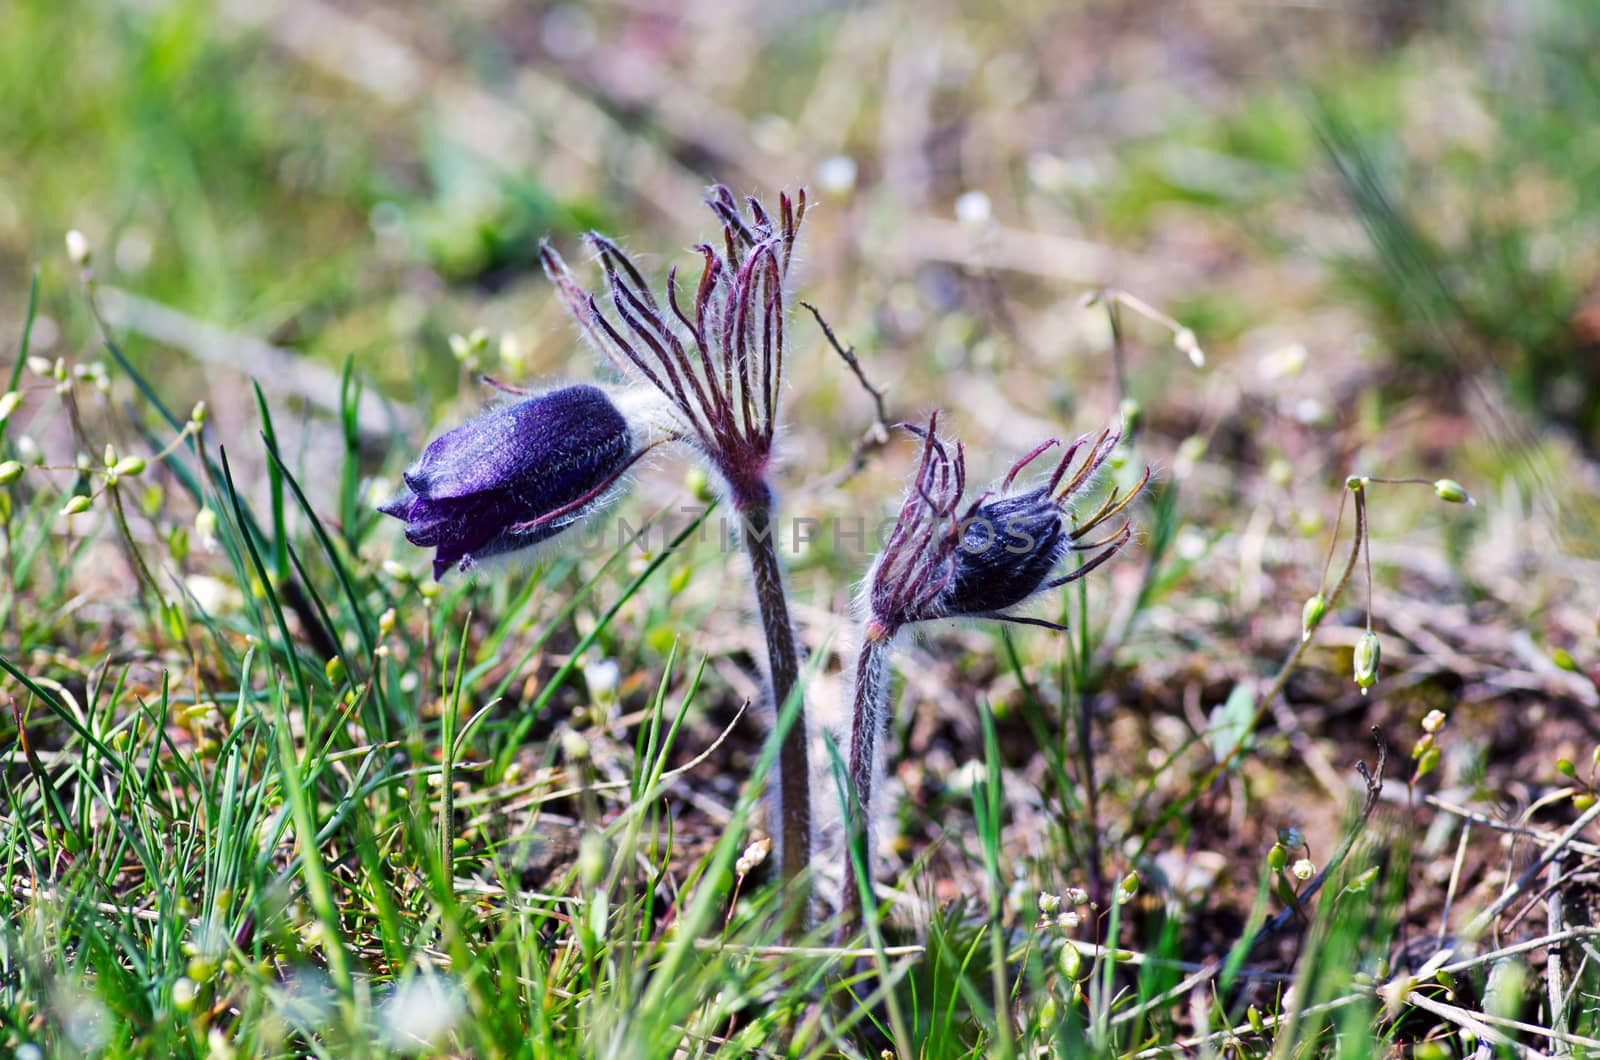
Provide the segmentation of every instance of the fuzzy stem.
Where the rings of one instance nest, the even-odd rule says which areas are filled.
[[[864,923],[863,898],[854,857],[859,851],[862,863],[861,872],[870,882],[873,862],[871,841],[871,803],[877,767],[878,734],[886,730],[889,716],[888,660],[892,641],[890,637],[875,637],[870,630],[864,638],[858,657],[853,693],[852,724],[847,768],[852,797],[848,808],[839,941],[842,945],[860,933]]]
[[[774,723],[798,683],[798,656],[768,504],[751,504],[743,509],[743,539],[751,565],[767,648]],[[779,749],[775,836],[780,877],[791,886],[809,864],[811,841],[811,807],[809,787],[808,738],[803,710],[796,718]],[[795,908],[804,909],[804,898],[797,898]]]

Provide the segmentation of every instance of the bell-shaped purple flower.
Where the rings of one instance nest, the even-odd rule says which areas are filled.
[[[497,409],[433,440],[414,464],[404,472],[405,492],[378,509],[406,522],[405,538],[416,546],[436,548],[433,570],[436,580],[453,566],[466,571],[485,558],[517,551],[552,538],[603,504],[624,472],[640,455],[627,420],[602,389],[580,384],[532,396]]]

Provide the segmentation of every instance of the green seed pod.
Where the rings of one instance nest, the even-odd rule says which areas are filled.
[[[88,496],[79,494],[72,497],[68,500],[61,510],[61,515],[70,516],[85,512],[90,508],[91,502]]]
[[[7,485],[19,478],[24,470],[20,462],[11,460],[0,463],[0,485]]]
[[[21,395],[13,389],[0,396],[0,422],[4,422],[19,406],[21,402]]]
[[[1376,634],[1370,630],[1364,632],[1354,648],[1353,657],[1353,667],[1355,680],[1364,695],[1377,680],[1380,658],[1380,642]]]
[[[1246,1016],[1249,1024],[1253,1031],[1258,1034],[1263,1034],[1267,1031],[1265,1025],[1262,1015],[1257,1007],[1253,1004],[1248,1007]]]
[[[1440,499],[1450,503],[1463,504],[1472,504],[1473,500],[1459,482],[1447,478],[1434,481],[1433,487],[1436,494]]]
[[[1440,756],[1440,749],[1436,746],[1431,746],[1418,757],[1415,769],[1415,779],[1419,780],[1431,774],[1437,766]]]
[[[1566,758],[1562,758],[1557,760],[1556,767],[1557,771],[1563,775],[1571,779],[1576,779],[1577,775],[1577,771],[1573,762]]]
[[[1082,963],[1082,954],[1077,948],[1069,943],[1063,943],[1058,955],[1058,968],[1063,976],[1069,979],[1076,979],[1080,972]]]
[[[190,420],[197,425],[203,425],[206,421],[208,410],[207,403],[203,400],[196,402],[191,412]]]
[[[1592,807],[1596,802],[1596,798],[1593,794],[1585,793],[1575,794],[1572,798],[1572,804],[1575,810],[1585,811]]]
[[[147,463],[142,457],[136,455],[123,458],[115,463],[112,468],[112,473],[120,477],[134,477],[142,473],[146,469]]]
[[[153,521],[160,515],[164,506],[165,498],[165,492],[159,483],[150,483],[141,491],[138,501],[140,510],[145,516]]]
[[[1326,597],[1320,591],[1305,602],[1302,613],[1302,632],[1303,640],[1308,640],[1318,626],[1325,615],[1328,607]]]
[[[1130,432],[1136,429],[1142,412],[1142,405],[1137,399],[1130,397],[1123,399],[1119,406],[1119,413],[1123,421],[1126,430]]]
[[[346,671],[345,665],[342,659],[337,655],[328,659],[324,666],[325,675],[330,682],[337,685],[344,679]]]
[[[1269,850],[1266,861],[1269,869],[1275,873],[1282,873],[1288,864],[1288,851],[1281,843],[1275,843]]]

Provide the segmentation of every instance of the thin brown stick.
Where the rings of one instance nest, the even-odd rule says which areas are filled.
[[[840,485],[863,469],[870,454],[888,443],[890,436],[890,422],[885,393],[868,379],[853,346],[841,342],[819,310],[810,303],[802,300],[797,303],[807,309],[813,316],[831,347],[845,363],[874,404],[874,420],[867,430],[853,445],[850,461],[843,470],[826,480],[829,486]]]

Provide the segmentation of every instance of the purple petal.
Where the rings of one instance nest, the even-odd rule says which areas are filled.
[[[404,476],[407,484],[419,497],[431,499],[457,498],[558,477],[569,469],[578,469],[580,477],[591,466],[624,459],[632,445],[627,423],[602,390],[582,385],[559,389],[494,411],[436,438]]]

